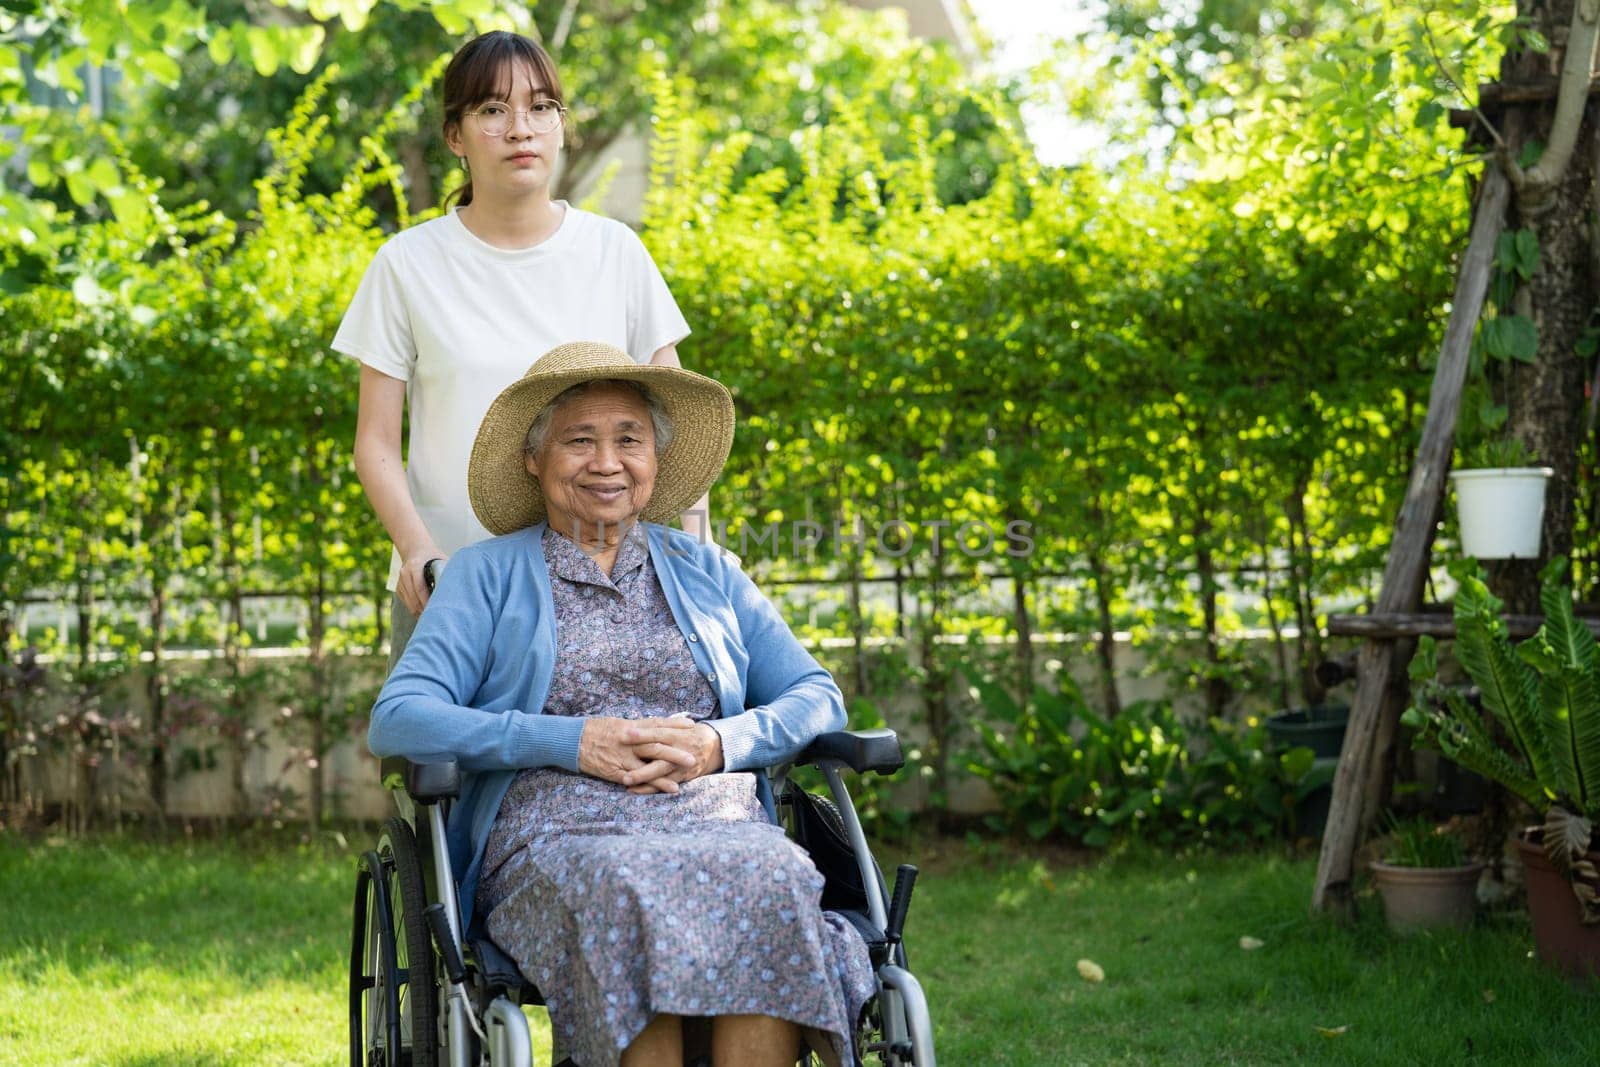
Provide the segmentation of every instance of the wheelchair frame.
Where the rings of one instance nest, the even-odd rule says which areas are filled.
[[[394,792],[399,814],[389,821],[377,847],[363,854],[357,876],[352,929],[349,1000],[351,1067],[433,1067],[532,1067],[531,1036],[521,1004],[543,1004],[543,997],[491,943],[466,943],[461,925],[456,883],[445,844],[446,804],[459,795],[460,773],[455,761],[421,764],[392,757],[382,761],[383,784]],[[910,864],[899,867],[893,894],[887,893],[844,780],[843,771],[892,773],[904,765],[898,739],[892,729],[827,733],[816,739],[791,766],[813,765],[821,771],[861,875],[867,905],[863,932],[873,962],[877,991],[865,1012],[876,1017],[878,1034],[856,1051],[863,1056],[876,1053],[885,1067],[937,1067],[931,1022],[922,986],[909,969],[901,935],[917,871]],[[419,995],[428,1020],[416,1019],[419,993],[411,988],[411,973],[419,973],[434,996]],[[776,797],[790,785],[786,766],[768,772]],[[407,884],[424,909],[420,920],[404,900]],[[428,962],[412,959],[420,951]]]

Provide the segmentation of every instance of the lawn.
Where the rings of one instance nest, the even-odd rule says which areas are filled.
[[[908,927],[913,964],[931,995],[941,1056],[946,1064],[1437,1063],[1593,1064],[1600,1061],[1595,988],[1572,987],[1530,960],[1525,918],[1497,913],[1468,933],[1393,941],[1372,915],[1347,930],[1305,914],[1314,859],[1275,855],[1018,859],[1007,849],[931,841],[910,850],[927,865]],[[337,1064],[345,1054],[344,988],[354,847],[289,845],[265,840],[151,843],[103,838],[81,843],[0,838],[0,1064]],[[1104,969],[1103,982],[1086,981],[1077,968],[1085,958]],[[1242,936],[1263,942],[1252,951],[1239,947]]]

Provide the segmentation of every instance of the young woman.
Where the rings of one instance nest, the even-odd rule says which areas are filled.
[[[474,434],[492,399],[545,351],[572,340],[614,344],[638,362],[679,367],[675,345],[690,332],[659,271],[636,235],[626,226],[551,198],[551,183],[563,143],[567,109],[555,64],[537,42],[513,33],[493,32],[472,39],[455,54],[443,77],[444,139],[470,176],[453,210],[395,236],[381,247],[352,300],[332,347],[362,363],[354,464],[368,498],[395,544],[389,583],[394,592],[391,663],[397,658],[429,596],[433,573],[456,550],[487,537],[467,498],[467,470]],[[409,403],[409,460],[402,464],[402,418]]]

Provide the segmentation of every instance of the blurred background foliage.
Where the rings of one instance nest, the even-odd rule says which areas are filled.
[[[1007,751],[952,711],[975,694],[1001,724],[1061,688],[1029,638],[1082,633],[1072,714],[1115,720],[1124,711],[1113,633],[1131,632],[1173,694],[1198,701],[1215,752],[1222,719],[1321,699],[1319,617],[1372,598],[1410,460],[1468,213],[1474,161],[1444,116],[1498,59],[1513,12],[1462,1],[1204,0],[1186,7],[1117,0],[1028,80],[1001,80],[887,16],[821,0],[672,0],[662,3],[320,0],[8,0],[0,5],[0,96],[12,135],[0,144],[0,513],[0,637],[9,658],[0,696],[7,777],[49,745],[103,746],[109,685],[142,685],[148,710],[116,744],[159,802],[186,729],[228,738],[236,759],[257,737],[237,724],[264,687],[282,704],[319,821],[318,761],[366,710],[333,658],[383,641],[386,542],[350,469],[356,375],[326,347],[372,251],[395,229],[429,215],[452,180],[431,87],[442,59],[469,31],[502,26],[538,35],[558,57],[575,119],[565,182],[592,182],[607,147],[648,132],[652,158],[643,234],[691,323],[681,356],[734,390],[742,429],[712,505],[734,548],[808,636],[834,639],[827,654],[866,719],[891,697],[913,693],[935,805],[968,761]],[[1018,109],[1042,99],[1098,124],[1104,149],[1072,167],[1040,164]],[[266,594],[298,602],[301,622],[268,642],[300,645],[307,669],[260,678],[245,603]],[[47,652],[77,725],[42,731],[23,657]],[[166,663],[174,645],[214,647],[211,683],[177,693]],[[1240,808],[1254,810],[1261,781],[1294,783],[1257,763]],[[43,603],[61,624],[19,626],[26,605]],[[799,552],[793,522],[814,523],[828,535]],[[1029,551],[1006,553],[1014,523],[1028,530]],[[787,524],[776,545],[748,539],[770,523]]]

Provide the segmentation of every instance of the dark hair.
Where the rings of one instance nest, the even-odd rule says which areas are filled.
[[[471,39],[454,54],[443,75],[442,86],[444,117],[442,127],[447,136],[452,126],[460,127],[468,110],[490,99],[509,99],[516,70],[523,66],[530,67],[550,98],[566,104],[555,63],[541,45],[528,37],[505,31],[492,31]],[[472,201],[472,187],[470,175],[465,183],[446,198],[446,204],[457,198],[463,207]]]

